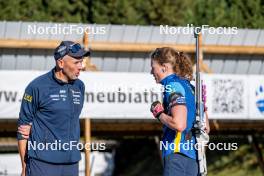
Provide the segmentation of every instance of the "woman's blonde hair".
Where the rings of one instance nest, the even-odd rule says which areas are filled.
[[[180,77],[186,79],[190,81],[193,79],[193,72],[192,63],[190,59],[187,55],[182,52],[179,52],[172,48],[168,47],[163,47],[161,48],[156,48],[151,54],[151,59],[156,61],[161,65],[165,64],[166,63],[170,63],[173,67],[174,72]]]

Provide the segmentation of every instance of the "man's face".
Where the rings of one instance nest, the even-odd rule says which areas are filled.
[[[60,60],[61,67],[64,75],[69,79],[67,80],[76,80],[80,74],[80,72],[82,69],[82,65],[83,59],[76,59],[68,55],[64,56],[62,60]]]

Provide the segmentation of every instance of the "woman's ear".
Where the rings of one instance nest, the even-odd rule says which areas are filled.
[[[163,64],[162,67],[162,72],[164,73],[168,71],[168,66],[165,64]]]
[[[162,66],[161,71],[163,73],[167,72],[166,71],[166,70],[165,66]]]

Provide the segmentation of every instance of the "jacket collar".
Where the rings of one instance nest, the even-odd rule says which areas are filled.
[[[58,83],[58,84],[62,85],[69,84],[73,84],[74,82],[74,80],[69,82],[65,82],[57,78],[55,74],[56,68],[54,67],[49,73],[51,79]]]
[[[175,74],[170,74],[172,75],[169,75],[162,79],[160,82],[162,85],[166,85],[168,81],[174,78],[178,78],[179,77]]]

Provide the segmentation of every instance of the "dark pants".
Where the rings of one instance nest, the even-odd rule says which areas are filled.
[[[164,158],[164,167],[163,176],[197,176],[198,174],[198,162],[195,160],[181,154],[175,153],[169,155]]]
[[[26,166],[26,176],[78,176],[79,171],[78,170],[78,161],[77,163],[67,164],[57,164],[49,163],[38,160],[32,158],[28,158]]]

